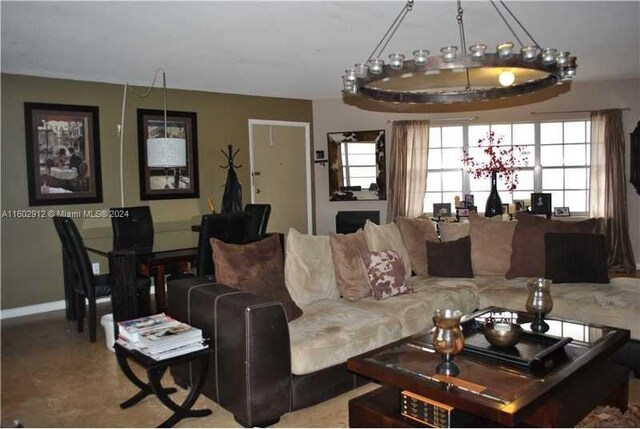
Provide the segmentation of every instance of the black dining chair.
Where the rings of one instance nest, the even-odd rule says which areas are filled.
[[[63,274],[65,305],[65,312],[67,320],[76,321],[76,308],[72,282],[74,277],[73,270],[71,266],[71,257],[68,253],[67,247],[65,244],[66,238],[62,221],[60,217],[54,215],[53,220],[55,228],[61,243],[62,251]]]
[[[149,206],[137,206],[135,207],[128,207],[112,208],[111,212],[117,215],[111,216],[111,220],[113,232],[113,250],[133,250],[137,252],[152,251],[154,240],[154,230],[151,212]]]
[[[68,217],[60,217],[54,222],[60,224],[62,231],[62,241],[68,255],[73,274],[72,288],[75,305],[77,328],[78,332],[83,332],[85,312],[85,299],[88,303],[88,323],[91,343],[96,341],[96,330],[97,326],[96,303],[96,298],[110,296],[111,286],[109,282],[109,274],[94,275],[84,242],[74,221]]]
[[[245,204],[244,213],[248,216],[246,227],[246,241],[250,242],[262,239],[266,232],[271,210],[271,204]]]
[[[246,240],[246,229],[248,217],[244,212],[234,212],[232,213],[226,213],[203,215],[200,227],[198,245],[197,276],[215,276],[215,271],[212,256],[212,250],[210,240],[213,237],[227,243],[238,244],[243,244]]]

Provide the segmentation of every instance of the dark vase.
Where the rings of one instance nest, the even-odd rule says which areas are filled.
[[[503,214],[502,202],[497,190],[497,173],[492,171],[491,182],[491,191],[486,203],[485,212],[485,217],[491,217]]]

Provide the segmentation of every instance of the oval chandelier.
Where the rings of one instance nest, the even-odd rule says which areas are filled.
[[[406,16],[413,8],[414,0],[408,0],[367,60],[347,70],[342,78],[344,95],[359,95],[379,101],[403,103],[445,104],[482,101],[519,96],[564,83],[576,74],[576,57],[554,48],[542,48],[503,1],[499,1],[502,11],[494,1],[490,2],[519,45],[519,53],[514,42],[503,42],[498,45],[495,52],[488,52],[485,44],[474,44],[467,47],[463,19],[464,10],[458,0],[456,18],[459,29],[461,50],[456,46],[444,46],[437,55],[426,49],[415,49],[411,58],[406,58],[404,54],[396,52],[389,54],[387,62],[382,58],[383,52]],[[505,16],[505,11],[531,42],[525,45]]]

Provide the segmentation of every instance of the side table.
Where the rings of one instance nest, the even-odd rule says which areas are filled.
[[[150,394],[155,394],[162,403],[173,411],[172,415],[157,427],[172,427],[181,420],[188,417],[205,417],[213,412],[209,409],[195,410],[191,409],[199,396],[204,385],[209,364],[210,352],[209,348],[189,353],[164,360],[158,361],[136,350],[131,350],[116,342],[114,346],[118,363],[128,379],[141,390],[133,396],[119,405],[123,410],[136,404]],[[161,384],[161,378],[169,367],[174,364],[191,361],[198,360],[202,363],[200,374],[182,404],[175,403],[168,395],[176,392],[176,388],[164,388]],[[129,358],[146,369],[149,382],[146,383],[136,376],[129,365]]]

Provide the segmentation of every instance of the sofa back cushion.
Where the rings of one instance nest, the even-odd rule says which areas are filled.
[[[474,277],[471,258],[471,241],[468,235],[456,240],[444,242],[434,242],[428,241],[426,244],[427,250],[429,275],[439,277],[455,277],[470,278]]]
[[[504,276],[510,268],[512,251],[512,244],[514,233],[516,226],[516,222],[503,221],[501,218],[489,219],[482,217],[475,212],[470,212],[469,216],[470,226],[471,252],[471,258],[474,275],[493,275]]]
[[[594,218],[579,222],[569,221],[555,221],[521,212],[515,214],[518,220],[513,237],[513,251],[511,257],[511,266],[506,274],[506,278],[525,277],[545,277],[545,243],[544,234],[551,232],[565,233],[570,232],[594,233],[598,221]]]
[[[332,259],[334,265],[337,285],[342,297],[350,301],[357,301],[371,295],[371,291],[362,259],[362,255],[369,252],[362,229],[352,234],[335,234],[331,233],[329,237],[330,241]]]
[[[413,293],[413,289],[406,284],[405,271],[404,264],[398,252],[394,250],[385,250],[381,251],[368,252],[362,255],[362,257],[367,273],[368,281],[375,299],[379,300],[406,293]]]
[[[397,224],[399,228],[406,248],[410,256],[412,271],[419,275],[428,276],[428,263],[426,251],[426,241],[438,241],[437,234],[432,221],[428,219],[398,217]]]
[[[241,245],[225,243],[214,238],[211,239],[214,263],[216,268],[215,275],[216,281],[231,287],[266,297],[282,303],[289,322],[301,316],[302,311],[291,298],[284,281],[284,260],[279,235],[274,235],[256,242]]]
[[[285,266],[284,271],[286,287],[295,303],[301,307],[323,299],[337,299],[341,296],[336,283],[335,271],[331,255],[330,241],[328,236],[318,236],[302,234],[294,228],[290,228],[286,239],[285,254]]]
[[[439,222],[438,226],[440,234],[440,241],[445,242],[457,240],[466,236],[469,236],[470,232],[470,222]]]
[[[364,228],[365,240],[370,251],[378,251],[393,250],[397,252],[401,258],[404,266],[405,278],[411,277],[411,259],[402,238],[401,232],[396,224],[392,222],[384,225],[378,225],[367,219]]]
[[[609,283],[606,246],[604,235],[585,233],[545,233],[545,278],[551,279],[555,283]]]

